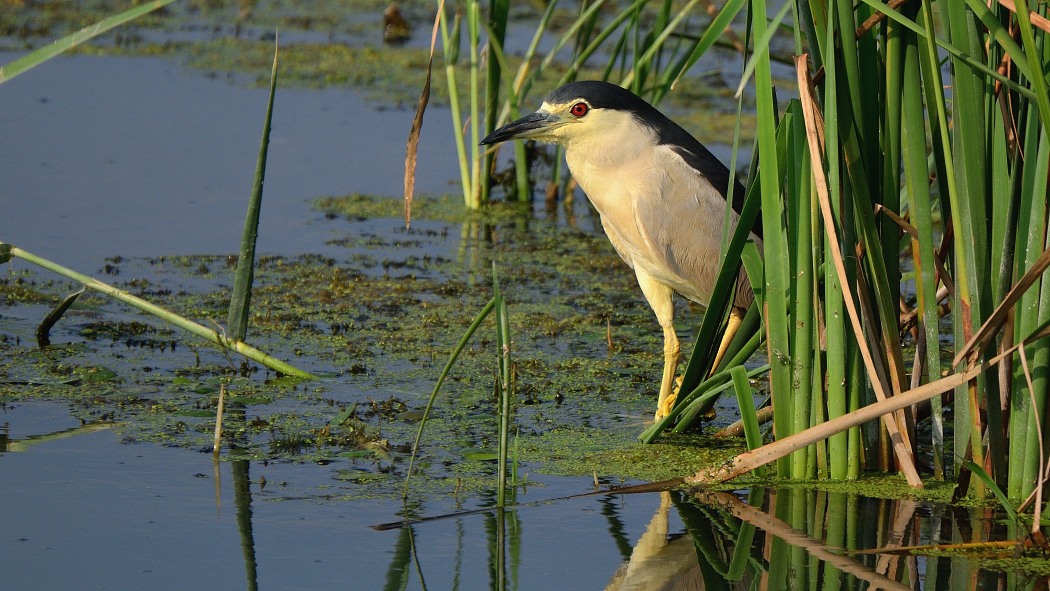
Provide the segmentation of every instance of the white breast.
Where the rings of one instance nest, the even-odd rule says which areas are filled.
[[[711,296],[704,287],[712,286],[716,277],[721,245],[721,234],[725,217],[725,201],[706,179],[692,168],[667,145],[657,145],[655,133],[644,136],[645,141],[629,145],[603,143],[602,133],[587,134],[586,141],[566,142],[566,160],[574,177],[602,217],[603,226],[620,255],[631,267],[643,271],[687,298],[706,305]],[[731,221],[735,226],[736,216],[731,213]]]

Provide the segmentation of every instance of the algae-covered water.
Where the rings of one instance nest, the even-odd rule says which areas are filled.
[[[0,87],[0,239],[133,292],[205,324],[223,323],[267,97],[254,83],[267,61],[236,47],[272,47],[263,27],[280,22],[292,57],[323,51],[324,58],[290,71],[276,98],[248,341],[323,378],[306,382],[281,378],[101,296],[83,294],[55,327],[46,348],[36,346],[36,325],[76,285],[15,259],[0,280],[0,570],[3,589],[181,589],[185,588],[520,589],[822,588],[1038,588],[1043,574],[1022,547],[981,547],[972,553],[850,554],[844,550],[1022,538],[988,510],[947,508],[945,486],[903,501],[893,479],[871,480],[850,491],[762,486],[720,493],[580,494],[689,473],[740,451],[740,443],[688,434],[645,447],[634,440],[653,414],[660,366],[661,337],[633,279],[607,242],[584,198],[567,207],[498,207],[483,215],[465,215],[454,196],[457,172],[447,108],[432,105],[423,130],[412,231],[399,219],[405,140],[411,120],[411,73],[396,83],[333,75],[329,60],[343,52],[373,62],[398,50],[382,47],[370,11],[342,17],[336,4],[318,3],[309,24],[292,19],[293,10],[265,6],[237,35],[217,7],[196,4],[166,15],[181,25],[123,31],[104,54],[60,58]],[[484,323],[449,376],[422,439],[421,460],[405,500],[400,499],[409,452],[424,405],[453,347],[492,294],[493,271],[510,306],[515,383],[512,509],[494,510],[496,330]],[[226,391],[225,433],[218,462],[210,454],[219,390]],[[701,312],[680,304],[680,335],[687,345]],[[381,531],[371,525],[460,513],[449,517]],[[4,29],[5,48],[23,50],[19,32]],[[737,418],[725,403],[711,424],[723,426]],[[405,13],[416,19],[427,11],[410,2]],[[403,51],[420,52],[419,35]]]

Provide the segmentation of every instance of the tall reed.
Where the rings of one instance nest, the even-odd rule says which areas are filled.
[[[646,19],[649,0],[636,0],[603,24],[598,19],[607,0],[580,3],[578,14],[554,40],[553,45],[543,58],[539,58],[540,42],[550,31],[550,23],[559,2],[552,0],[541,15],[534,34],[512,78],[508,74],[514,69],[503,48],[510,6],[508,0],[490,0],[485,17],[480,0],[466,0],[454,8],[443,0],[438,0],[436,17],[439,24],[461,182],[465,204],[469,209],[478,209],[489,201],[494,150],[480,151],[477,140],[511,117],[519,116],[521,102],[540,78],[545,75],[566,46],[572,47],[566,72],[546,90],[575,79],[589,59],[605,48],[603,44],[611,38],[616,40],[601,77],[605,79],[617,78],[640,94],[657,103],[674,80],[680,77],[694,63],[698,48],[713,42],[711,36],[689,39],[679,35],[683,26],[696,11],[700,0],[692,0],[679,9],[669,0],[662,0],[653,20]],[[515,183],[507,195],[523,201],[532,200],[532,186],[527,174],[533,164],[528,161],[522,142],[515,142],[516,171]],[[675,59],[668,61],[665,49],[673,44]],[[466,65],[461,63],[464,50],[467,55]],[[464,98],[460,93],[465,85],[468,95]],[[463,85],[464,68],[467,82]]]
[[[801,98],[782,107],[756,91],[758,178],[763,199],[765,273],[750,278],[764,297],[764,329],[771,368],[775,436],[781,439],[855,410],[875,398],[890,398],[943,379],[944,372],[967,370],[1024,340],[1019,352],[959,383],[946,418],[946,405],[930,405],[934,476],[941,477],[950,463],[958,474],[968,458],[987,470],[1015,504],[1029,496],[1046,473],[1040,424],[1045,423],[1047,342],[1027,340],[1050,320],[1050,288],[1035,278],[1015,303],[1003,300],[1009,287],[1017,284],[1047,248],[1047,115],[1045,30],[1029,26],[1040,16],[972,2],[907,3],[897,10],[875,0],[867,0],[857,9],[848,1],[799,3],[793,25],[805,54],[796,62]],[[880,428],[833,435],[826,447],[814,446],[781,462],[779,473],[793,478],[856,477],[859,467],[899,469],[915,487],[921,485],[914,461],[915,408],[884,416]],[[756,89],[767,88],[769,11],[757,0],[749,13]],[[906,361],[899,334],[909,332],[898,311],[903,305],[915,327],[917,353]],[[950,462],[944,455],[944,424],[952,419],[956,441]],[[940,297],[947,297],[953,334],[941,332]],[[943,346],[957,354],[953,367],[944,366]],[[1012,327],[1007,313],[992,314],[1002,303],[1014,310]],[[977,347],[967,343],[989,322]],[[942,79],[941,62],[948,59],[950,80]],[[970,488],[981,493],[981,479],[971,479]],[[1025,370],[1018,361],[1038,359]]]
[[[706,53],[727,24],[746,19],[742,43],[749,49],[739,86],[753,85],[757,126],[752,167],[741,227],[748,227],[760,207],[765,244],[761,259],[744,245],[745,235],[729,237],[722,274],[685,373],[678,405],[670,417],[642,434],[648,442],[670,427],[686,427],[715,396],[732,388],[730,369],[746,355],[712,372],[710,346],[723,319],[738,263],[743,257],[760,305],[761,331],[742,334],[736,347],[766,342],[776,439],[813,442],[778,463],[778,474],[793,478],[856,478],[863,469],[899,470],[914,487],[923,485],[914,454],[919,444],[933,451],[932,477],[967,476],[967,460],[984,469],[1015,506],[1034,495],[1050,471],[1045,454],[1050,345],[1043,337],[1050,322],[1050,283],[1041,281],[1047,260],[1050,98],[1047,76],[1050,65],[1050,25],[1044,4],[917,1],[891,6],[879,0],[819,0],[778,4],[775,12],[764,0],[728,1],[715,16],[711,28],[688,44],[667,45],[678,25],[664,2],[634,2],[608,17],[580,16],[578,60],[569,66],[573,76],[600,46],[611,56],[603,74],[659,99]],[[793,42],[799,98],[781,101],[793,88],[776,89],[771,45]],[[875,422],[852,421],[862,408],[879,401],[878,409],[898,408]],[[984,480],[960,478],[963,490],[983,494]],[[894,398],[905,400],[932,400],[927,408],[894,403]],[[643,22],[656,23],[648,35],[629,27]],[[917,430],[919,418],[928,416],[930,429]],[[653,20],[638,18],[647,9]]]

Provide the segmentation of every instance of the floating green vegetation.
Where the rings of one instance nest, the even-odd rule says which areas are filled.
[[[997,571],[1022,573],[1029,576],[1050,576],[1050,562],[1043,555],[1005,558],[984,558],[980,556],[972,556],[973,553],[949,552],[940,553],[933,551],[928,554],[934,556],[938,555],[955,556],[961,555],[973,559],[982,568]]]
[[[60,299],[52,290],[56,287],[53,282],[48,282],[42,279],[38,282],[34,276],[26,272],[21,272],[0,277],[0,301],[6,305],[21,304],[57,304]]]
[[[331,241],[325,254],[259,257],[250,326],[251,339],[295,353],[297,364],[327,378],[307,383],[289,381],[171,333],[152,319],[131,314],[114,302],[99,303],[91,316],[69,314],[52,331],[53,346],[41,352],[8,336],[0,340],[0,399],[67,399],[81,419],[120,421],[119,436],[129,442],[150,442],[203,450],[210,448],[219,388],[228,390],[225,447],[229,457],[332,463],[335,468],[397,477],[360,476],[336,478],[352,488],[344,494],[375,496],[394,491],[426,397],[456,340],[489,297],[492,261],[498,265],[513,327],[519,462],[553,472],[645,477],[633,457],[595,456],[590,469],[569,465],[573,450],[548,443],[569,432],[577,441],[590,440],[586,455],[626,446],[643,453],[632,440],[651,411],[660,344],[631,276],[601,234],[530,217],[511,205],[472,215],[441,199],[431,199],[435,219],[418,219],[415,231],[404,231],[397,200],[352,196],[319,202],[345,236]],[[467,491],[486,484],[496,468],[485,452],[496,448],[494,385],[496,346],[490,329],[470,343],[442,391],[424,441],[419,491]],[[137,277],[124,287],[149,292],[151,300],[202,323],[223,322],[230,273],[227,256],[120,259],[118,277]],[[63,295],[67,288],[36,282],[44,299]],[[654,459],[675,446],[656,446],[644,451]],[[45,314],[48,307],[36,305],[19,314]],[[3,307],[27,306],[22,300],[4,300]]]
[[[313,88],[335,86],[347,86],[361,89],[375,99],[393,99],[399,101],[415,101],[423,84],[429,52],[423,49],[380,47],[356,47],[342,44],[320,43],[281,43],[279,73],[282,84]],[[143,48],[146,53],[171,56],[185,60],[186,65],[198,70],[246,75],[256,84],[268,83],[270,66],[273,60],[273,41],[246,40],[228,37],[206,42],[164,43]]]
[[[660,481],[672,479],[724,461],[745,449],[741,440],[685,435],[676,437],[672,443],[642,444],[630,432],[623,430],[610,433],[603,430],[564,428],[548,432],[526,443],[526,455],[541,454],[546,458],[539,471],[558,475],[603,476],[613,475],[624,478],[648,481]],[[636,419],[632,422],[639,429],[643,421]]]
[[[866,473],[858,479],[841,481],[825,480],[799,481],[764,477],[773,473],[770,469],[766,472],[735,480],[731,488],[737,489],[743,486],[757,486],[780,489],[812,489],[834,493],[841,493],[879,499],[910,499],[947,504],[951,502],[955,487],[953,482],[926,478],[923,489],[912,488],[903,477],[897,474]]]

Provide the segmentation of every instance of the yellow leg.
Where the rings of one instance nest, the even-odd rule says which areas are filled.
[[[673,290],[642,271],[636,269],[636,274],[642,291],[655,314],[663,332],[664,344],[663,350],[664,356],[664,364],[659,397],[655,417],[658,421],[668,414],[675,400],[674,381],[680,352],[680,348],[673,324],[674,309],[673,304]]]
[[[658,404],[655,419],[660,420],[669,414],[677,398],[678,390],[675,379],[680,349],[679,342],[672,325],[669,330],[664,327],[664,367]]]
[[[745,313],[743,309],[734,307],[730,313],[723,336],[709,375],[713,375],[724,356],[729,346],[743,321]],[[674,380],[672,389],[667,396],[660,399],[656,416],[657,421],[669,414],[679,394],[682,378],[678,377]],[[665,381],[667,369],[665,364]]]
[[[729,346],[743,321],[744,317],[746,311],[742,308],[732,307],[723,336],[714,361],[711,367],[711,374],[714,373],[721,362]]]

